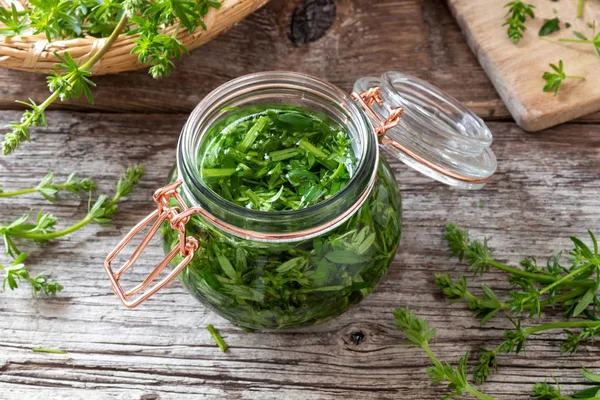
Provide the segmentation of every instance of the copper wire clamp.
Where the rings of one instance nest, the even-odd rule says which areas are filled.
[[[127,308],[132,308],[137,306],[173,280],[191,261],[198,247],[198,241],[193,237],[186,237],[185,226],[189,220],[189,216],[180,215],[189,208],[176,190],[182,181],[177,181],[156,191],[153,197],[158,208],[140,222],[123,238],[112,252],[107,257],[104,264],[105,270],[109,277],[113,290]],[[144,281],[133,288],[126,291],[119,285],[119,280],[128,269],[136,262],[143,251],[164,221],[168,221],[172,229],[179,231],[178,245],[173,248]],[[148,225],[152,225],[149,231],[144,237],[128,261],[115,272],[112,268],[111,264],[114,259],[133,238],[138,233]],[[165,267],[174,259],[177,254],[181,254],[184,258],[166,277],[150,289],[133,300],[133,296],[145,290]],[[175,200],[178,205],[171,207],[171,199]]]

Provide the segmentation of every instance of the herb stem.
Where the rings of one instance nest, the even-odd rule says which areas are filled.
[[[566,76],[566,78],[576,79],[585,80],[586,78],[582,76]]]
[[[524,329],[524,334],[526,336],[543,331],[557,329],[583,328],[595,328],[600,326],[600,321],[566,321],[562,322],[557,322],[540,325]]]
[[[11,232],[11,236],[18,237],[24,239],[28,239],[36,241],[46,241],[56,239],[67,235],[89,224],[94,219],[89,215],[78,222],[68,227],[58,231],[45,233],[33,233],[25,231],[23,232],[17,231]]]
[[[36,348],[32,348],[32,351],[35,352],[43,353],[62,354],[67,354],[67,351],[58,349],[37,348]]]
[[[559,38],[558,40],[559,42],[576,43],[592,44],[596,43],[592,40],[576,39],[563,38]]]
[[[117,39],[122,31],[127,25],[129,19],[124,15],[123,15],[113,31],[101,48],[86,62],[80,68],[87,71],[99,61],[110,48]]]
[[[479,391],[470,385],[469,385],[465,387],[465,391],[481,400],[495,400],[494,398],[487,395]]]
[[[328,155],[324,152],[305,139],[301,139],[298,144],[303,149],[313,154],[317,159],[322,164],[331,170],[333,170],[338,167],[337,165],[333,166],[331,162],[328,162]]]
[[[530,279],[536,282],[540,283],[553,284],[556,282],[556,278],[550,275],[545,275],[537,273],[533,273],[529,272],[513,267],[500,263],[490,258],[487,263],[487,264],[497,269],[519,276]],[[596,284],[595,282],[587,280],[588,281],[569,281],[565,282],[563,277],[559,280],[559,284],[566,287],[590,287]],[[570,274],[564,277],[569,277],[573,274]]]
[[[3,197],[12,197],[27,194],[34,193],[38,191],[38,189],[36,188],[27,188],[29,189],[25,189],[8,192],[0,192],[0,198]]]
[[[541,290],[540,289],[539,296],[559,285],[573,277],[581,273],[587,269],[594,266],[591,264],[589,264],[582,267],[576,269],[570,273],[562,277],[558,280]]]
[[[241,152],[246,153],[247,151],[252,145],[258,136],[258,135],[265,127],[270,118],[262,116],[264,117],[259,118],[255,123],[250,129],[246,135],[243,140],[239,145],[238,148]]]
[[[202,171],[202,176],[205,178],[217,178],[228,177],[232,175],[236,172],[236,168],[203,168]]]
[[[213,339],[221,350],[223,352],[227,352],[228,348],[227,344],[224,341],[219,333],[214,327],[211,323],[207,327],[207,329],[210,333]]]
[[[506,272],[533,280],[540,283],[552,283],[556,280],[552,276],[534,273],[529,272],[513,267],[500,263],[493,259],[489,259],[487,264],[495,268]]]
[[[584,8],[585,0],[579,0],[577,10],[577,18],[581,19],[583,16],[583,12]]]

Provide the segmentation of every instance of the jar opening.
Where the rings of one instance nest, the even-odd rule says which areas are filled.
[[[241,77],[229,82],[214,90],[196,107],[185,126],[179,142],[178,161],[179,173],[184,182],[182,189],[190,205],[202,207],[217,217],[237,227],[262,232],[291,232],[309,229],[332,220],[361,198],[377,168],[378,150],[376,141],[367,118],[357,104],[345,93],[331,84],[306,75],[289,72],[264,72]],[[200,175],[202,154],[214,133],[211,128],[239,110],[249,106],[298,107],[323,116],[344,127],[349,135],[356,160],[355,168],[350,179],[344,187],[330,197],[305,208],[275,212],[249,209],[229,201],[211,189]]]

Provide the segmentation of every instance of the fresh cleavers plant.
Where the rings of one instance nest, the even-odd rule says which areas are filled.
[[[447,224],[445,236],[452,256],[456,256],[461,261],[465,260],[476,275],[495,269],[506,272],[508,280],[512,287],[507,299],[500,299],[490,287],[482,286],[483,296],[478,296],[469,291],[466,278],[462,276],[458,279],[453,281],[448,274],[437,274],[434,281],[446,298],[453,302],[464,300],[473,314],[485,324],[494,317],[504,312],[508,313],[514,329],[505,331],[503,342],[491,350],[481,349],[479,362],[474,371],[475,382],[480,383],[485,381],[491,372],[497,369],[497,356],[501,353],[518,353],[524,350],[528,337],[539,332],[553,330],[564,330],[568,338],[560,345],[560,350],[565,353],[575,353],[582,342],[592,340],[596,334],[600,332],[600,298],[598,294],[600,287],[600,258],[598,241],[590,230],[589,234],[592,244],[591,248],[578,238],[572,237],[573,249],[570,253],[570,267],[561,266],[562,251],[550,258],[545,267],[540,267],[534,257],[524,258],[520,263],[520,268],[502,263],[493,258],[493,249],[489,247],[487,239],[470,241],[468,232],[459,228],[454,224]],[[539,318],[545,309],[562,309],[566,321],[562,321],[531,326],[526,328],[522,326],[522,318]]]
[[[433,365],[427,368],[426,372],[431,379],[432,384],[447,383],[446,389],[449,393],[441,399],[444,400],[461,396],[465,396],[482,400],[496,400],[476,388],[469,382],[467,368],[468,352],[460,359],[456,368],[447,362],[440,361],[430,347],[430,343],[433,339],[436,332],[434,328],[430,328],[427,320],[417,317],[414,312],[407,308],[398,308],[393,313],[397,328],[406,339],[405,344],[423,349],[430,359]],[[571,396],[563,395],[557,381],[555,387],[546,382],[538,382],[533,386],[531,398],[539,400],[597,400],[600,395],[600,385],[592,386],[577,392]],[[600,383],[600,375],[593,373],[586,368],[582,368],[582,376],[592,383]],[[477,375],[475,371],[475,378],[477,381]]]
[[[144,173],[144,165],[137,165],[127,169],[126,173],[117,182],[114,196],[101,195],[92,203],[92,192],[96,187],[95,182],[88,178],[77,178],[73,173],[64,183],[54,184],[52,173],[48,174],[36,187],[6,192],[0,192],[0,197],[12,197],[37,192],[53,203],[57,201],[57,194],[63,189],[74,193],[87,192],[89,196],[88,209],[87,215],[79,221],[62,229],[56,230],[57,219],[51,214],[41,210],[33,219],[31,210],[13,221],[4,224],[0,221],[0,234],[3,238],[6,255],[14,259],[11,265],[0,265],[0,271],[4,271],[3,284],[3,290],[7,287],[12,290],[16,289],[20,282],[27,282],[31,287],[34,295],[42,291],[46,294],[54,294],[63,289],[62,285],[55,281],[51,281],[44,273],[32,277],[24,264],[27,254],[20,250],[21,243],[26,242],[42,243],[62,237],[72,233],[91,223],[104,224],[108,223],[117,212],[119,201],[130,194]]]
[[[182,27],[193,33],[198,27],[206,29],[203,19],[211,8],[220,8],[221,2],[213,0],[113,0],[98,2],[91,0],[31,0],[28,7],[23,11],[17,11],[14,3],[9,10],[0,7],[0,36],[25,35],[30,28],[34,34],[44,33],[49,42],[59,39],[67,39],[80,37],[84,35],[107,38],[101,48],[87,61],[79,66],[67,51],[56,54],[60,61],[55,65],[56,69],[47,79],[50,96],[39,104],[30,99],[29,102],[18,102],[28,107],[20,119],[9,124],[10,131],[5,134],[2,149],[4,155],[13,153],[22,142],[30,140],[30,128],[46,124],[45,110],[58,99],[65,101],[78,98],[85,95],[89,102],[94,103],[91,88],[96,85],[91,81],[91,69],[111,47],[122,32],[132,35],[138,35],[132,53],[137,54],[140,62],[150,66],[150,73],[155,79],[169,76],[174,65],[172,59],[179,59],[187,50],[176,37],[178,29],[171,35],[164,33],[168,27],[179,21]]]

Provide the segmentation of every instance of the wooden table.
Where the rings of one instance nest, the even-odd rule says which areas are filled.
[[[6,188],[31,187],[50,169],[62,178],[74,170],[97,179],[101,190],[108,191],[127,166],[140,161],[146,164],[147,174],[110,227],[89,226],[66,239],[30,248],[29,266],[33,272],[48,271],[66,287],[57,297],[32,299],[27,288],[0,294],[0,399],[288,399],[438,399],[445,390],[430,385],[423,369],[430,363],[421,351],[403,346],[390,312],[396,307],[409,305],[439,330],[432,349],[443,359],[454,362],[467,351],[498,344],[509,322],[498,318],[482,328],[463,304],[447,305],[432,282],[434,272],[446,271],[457,277],[467,268],[448,258],[442,238],[443,227],[450,220],[469,228],[474,237],[488,235],[499,259],[513,264],[530,253],[543,259],[557,249],[569,248],[569,235],[585,236],[587,229],[600,229],[600,120],[596,115],[534,135],[526,134],[514,124],[463,39],[443,0],[338,1],[338,21],[323,40],[297,48],[287,38],[292,2],[276,0],[210,44],[178,63],[171,79],[155,82],[145,71],[96,78],[96,106],[81,103],[61,105],[48,114],[49,128],[36,130],[30,143],[13,156],[0,158],[0,181]],[[404,231],[401,247],[385,279],[367,300],[341,317],[313,329],[274,333],[247,333],[204,309],[177,282],[137,309],[125,311],[111,291],[102,266],[104,257],[129,228],[152,209],[151,193],[162,184],[173,161],[179,132],[193,106],[211,89],[239,75],[265,69],[290,69],[320,76],[348,90],[358,77],[394,69],[414,74],[448,91],[487,119],[494,136],[499,169],[493,181],[480,191],[457,191],[432,181],[391,159],[404,199]],[[585,345],[576,356],[562,356],[557,349],[562,333],[555,332],[532,337],[526,354],[499,357],[501,368],[481,389],[502,400],[528,399],[532,383],[556,377],[567,394],[582,388],[581,365],[600,370],[600,350],[597,344]],[[14,100],[46,96],[44,77],[0,69],[0,124],[19,117]],[[34,196],[0,201],[0,219],[8,222],[29,209],[51,210],[64,225],[85,215],[86,203],[68,195],[56,207]],[[220,330],[231,349],[222,354],[205,329],[210,322]],[[480,281],[500,291],[508,287],[502,274],[490,272]],[[67,354],[32,353],[32,347],[67,349]],[[150,251],[146,267],[162,253],[157,246]],[[139,280],[147,270],[141,265],[131,275]],[[351,337],[365,336],[357,345]]]

